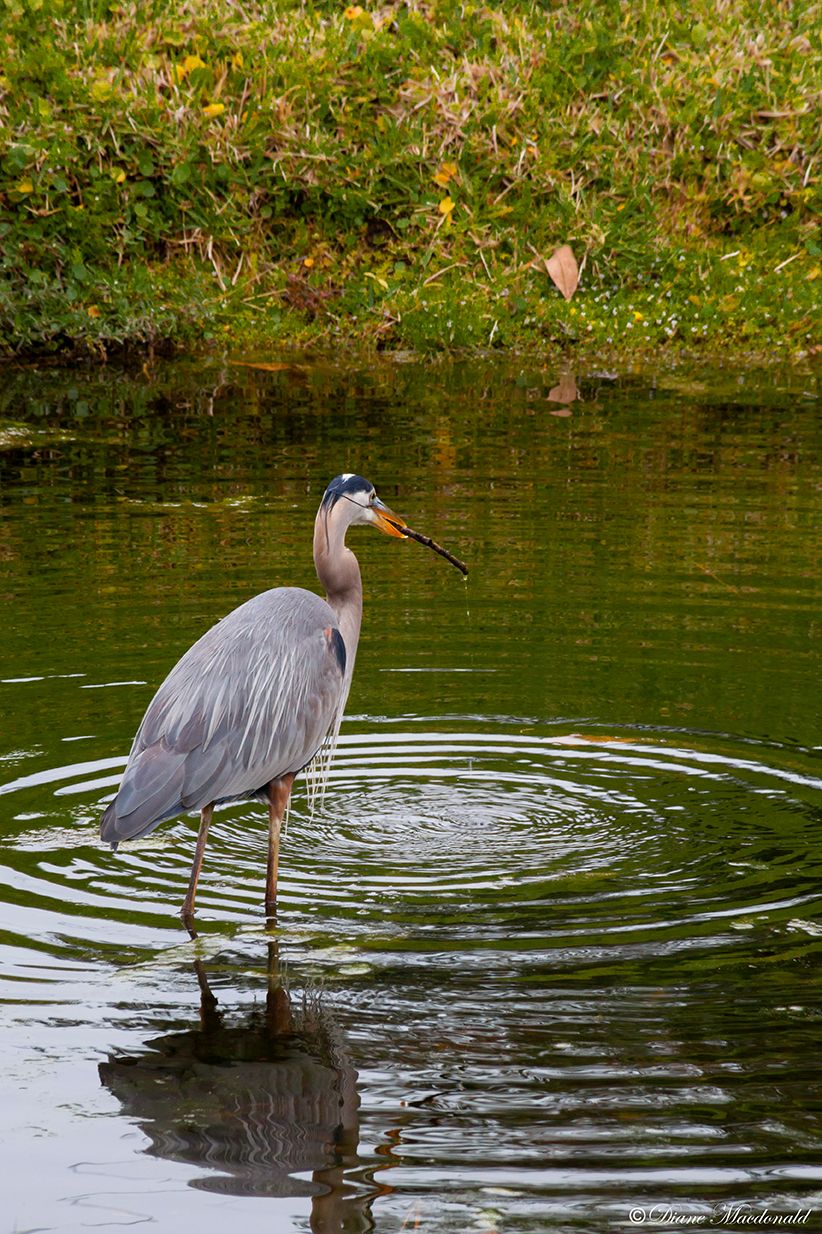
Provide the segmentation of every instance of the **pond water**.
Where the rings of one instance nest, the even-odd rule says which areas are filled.
[[[663,1229],[700,1215],[715,1228],[743,1228],[731,1210],[811,1213],[804,1227],[822,1229],[822,766],[820,760],[820,448],[819,383],[802,372],[558,373],[532,361],[346,365],[308,360],[265,369],[211,361],[119,372],[6,371],[0,395],[0,833],[3,1215],[10,1231],[152,1226],[165,1230],[246,1231],[608,1231],[635,1223]],[[282,852],[279,927],[267,931],[262,911],[267,819],[252,802],[217,813],[198,895],[199,936],[191,940],[178,919],[198,824],[183,817],[113,854],[98,839],[98,821],[152,692],[185,648],[238,602],[279,582],[314,588],[310,529],[325,483],[343,470],[364,473],[389,505],[470,564],[468,581],[424,548],[357,529],[349,535],[364,572],[365,617],[354,684],[323,812],[310,816],[298,790]]]

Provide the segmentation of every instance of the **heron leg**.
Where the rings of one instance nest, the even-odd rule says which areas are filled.
[[[280,963],[278,938],[270,935],[268,943],[267,985],[265,1018],[269,1034],[274,1037],[286,1035],[294,1031],[294,1025],[290,997],[284,979]]]
[[[208,832],[214,808],[213,803],[202,808],[200,816],[200,825],[187,893],[181,911],[182,918],[187,925],[193,917],[196,892],[204,854]]]
[[[271,782],[268,787],[269,795],[269,837],[265,903],[265,910],[268,917],[276,917],[276,905],[280,834],[283,820],[295,777],[291,772]]]

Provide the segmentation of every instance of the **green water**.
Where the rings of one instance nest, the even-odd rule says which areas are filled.
[[[724,1205],[788,1214],[813,1209],[803,1228],[822,1226],[820,615],[820,421],[817,381],[800,373],[561,374],[529,362],[442,365],[296,363],[271,372],[217,363],[170,365],[141,373],[6,371],[0,393],[0,885],[3,1102],[0,1111],[6,1229],[71,1231],[147,1224],[162,1230],[335,1231],[612,1231],[632,1223],[668,1228],[700,1215],[715,1229],[743,1228]],[[191,941],[175,916],[185,891],[197,820],[184,817],[112,855],[96,834],[143,711],[170,666],[209,625],[252,594],[281,583],[315,587],[310,548],[314,513],[328,479],[344,470],[364,473],[391,507],[470,564],[468,581],[424,548],[358,529],[349,535],[365,579],[365,619],[352,692],[323,813],[309,818],[298,790],[282,854],[279,931],[267,934],[262,914],[266,818],[252,802],[217,814],[199,892],[199,936]]]

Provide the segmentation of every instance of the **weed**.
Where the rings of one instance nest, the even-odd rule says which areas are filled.
[[[591,1],[549,6],[527,0],[496,6],[415,0],[372,7],[257,0],[238,6],[227,0],[7,0],[0,36],[0,323],[5,351],[207,342],[360,340],[381,347],[444,348],[519,345],[635,350],[680,344],[802,351],[814,346],[822,245],[818,237],[819,91],[818,5],[697,0],[689,6]],[[559,297],[537,260],[567,241],[584,264],[581,288],[570,304]]]

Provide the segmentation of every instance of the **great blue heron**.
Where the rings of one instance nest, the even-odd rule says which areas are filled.
[[[155,694],[137,731],[119,790],[102,817],[101,835],[115,850],[119,842],[148,834],[160,823],[186,811],[200,810],[200,824],[188,889],[181,912],[184,919],[193,916],[197,885],[214,805],[229,801],[258,798],[268,802],[269,834],[265,911],[275,913],[280,831],[295,776],[335,743],[350,686],[361,626],[362,584],[356,556],[344,545],[348,527],[367,523],[396,538],[414,537],[440,552],[466,573],[461,563],[412,530],[379,499],[372,484],[361,476],[346,473],[333,479],[325,492],[315,520],[313,546],[315,567],[328,599],[299,588],[281,587],[258,594],[213,626],[182,656]]]

